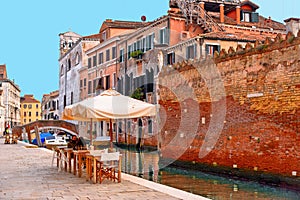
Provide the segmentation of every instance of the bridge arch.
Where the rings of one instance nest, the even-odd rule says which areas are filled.
[[[22,139],[23,128],[26,131],[29,142],[30,144],[32,140],[31,137],[31,132],[35,131],[36,127],[38,130],[54,128],[65,131],[72,133],[70,134],[78,135],[78,127],[76,124],[62,120],[40,120],[33,122],[20,126],[13,127],[12,131],[14,135],[15,134],[18,135],[19,139]]]

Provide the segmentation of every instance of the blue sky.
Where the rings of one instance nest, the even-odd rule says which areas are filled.
[[[73,0],[53,0],[49,1],[29,0],[25,1],[17,0],[10,0],[8,1],[1,1],[0,24],[1,29],[0,34],[0,64],[6,64],[9,78],[14,81],[21,87],[21,95],[28,94],[34,94],[36,99],[41,100],[42,95],[58,89],[58,76],[59,34],[71,30],[81,35],[88,35],[98,33],[100,27],[103,21],[108,18],[112,19],[140,21],[140,16],[145,15],[148,20],[153,20],[167,13],[169,0],[149,0],[145,1],[137,0],[116,0],[112,1],[100,0],[87,0],[83,1]],[[257,12],[266,17],[270,16],[275,20],[281,22],[290,17],[300,17],[299,9],[300,5],[300,0],[253,0],[253,2],[260,6]]]

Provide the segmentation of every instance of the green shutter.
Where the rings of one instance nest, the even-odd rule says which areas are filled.
[[[251,13],[251,22],[259,22],[259,14],[257,13]]]

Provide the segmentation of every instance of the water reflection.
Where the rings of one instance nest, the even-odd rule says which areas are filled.
[[[204,173],[197,171],[186,170],[169,167],[166,167],[162,169],[159,168],[159,156],[157,152],[140,152],[130,151],[122,149],[118,149],[122,154],[122,171],[129,174],[176,188],[213,199],[219,200],[236,199],[252,199],[263,200],[272,199],[277,200],[288,199],[292,200],[300,199],[300,192],[293,191],[288,189],[268,186],[249,181],[240,181]]]

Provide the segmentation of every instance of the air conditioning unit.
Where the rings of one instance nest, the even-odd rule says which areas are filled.
[[[187,31],[182,31],[180,35],[180,39],[183,40],[189,39],[190,37],[189,32]]]

